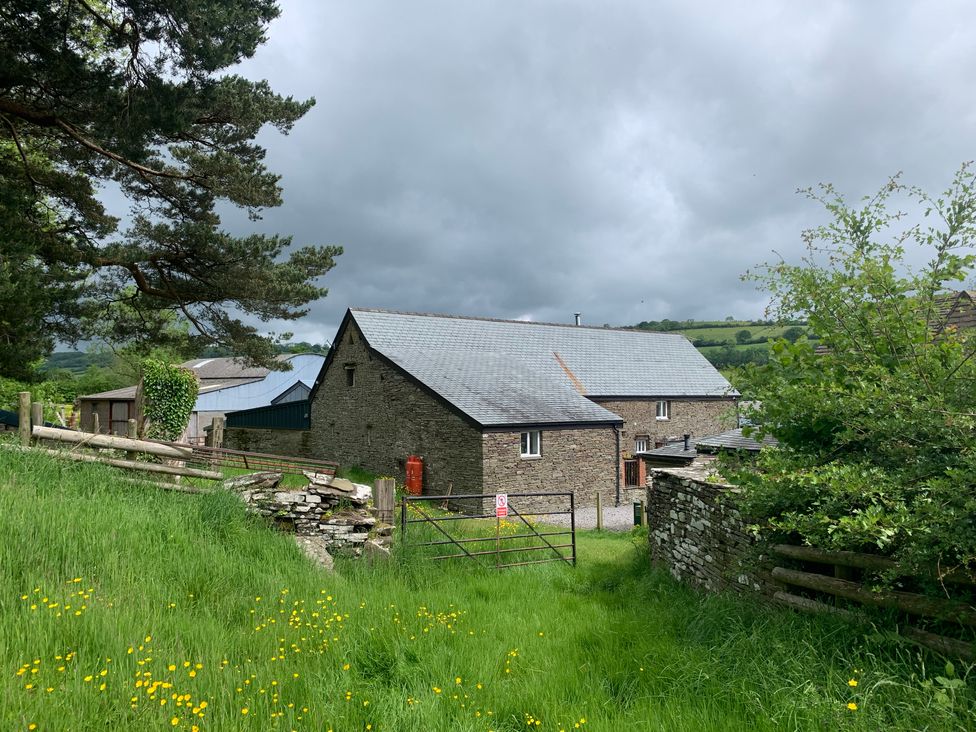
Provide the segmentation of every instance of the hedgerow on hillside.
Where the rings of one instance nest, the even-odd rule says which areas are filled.
[[[849,206],[830,185],[807,193],[826,207],[830,222],[805,234],[808,255],[801,264],[775,263],[752,275],[771,293],[774,313],[781,318],[806,317],[828,352],[817,354],[807,341],[776,343],[767,366],[746,371],[741,388],[755,397],[752,422],[781,441],[779,449],[764,453],[754,469],[739,471],[734,478],[745,487],[745,510],[757,520],[757,530],[768,539],[792,539],[827,548],[867,551],[895,556],[909,567],[955,567],[974,572],[976,562],[976,334],[943,327],[948,293],[973,274],[976,206],[976,176],[969,165],[961,167],[950,189],[938,198],[901,184],[896,178],[858,206]],[[911,222],[893,209],[900,195],[919,208],[919,221]],[[919,257],[910,247],[920,248],[928,263],[914,269],[907,264]]]

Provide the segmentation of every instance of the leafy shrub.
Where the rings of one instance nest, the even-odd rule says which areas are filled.
[[[860,207],[850,208],[829,185],[808,194],[826,207],[832,222],[805,234],[809,254],[800,266],[779,262],[754,275],[773,296],[773,309],[782,319],[802,314],[829,350],[817,355],[806,339],[777,341],[767,365],[744,370],[740,388],[756,398],[749,420],[780,440],[780,449],[764,454],[753,468],[735,470],[733,478],[746,488],[743,508],[756,519],[759,535],[772,540],[790,539],[835,549],[868,550],[897,557],[909,566],[976,567],[976,335],[943,327],[947,300],[944,292],[973,271],[976,211],[973,173],[964,165],[948,192],[936,199],[893,180]],[[937,225],[917,223],[897,233],[900,214],[890,212],[892,196],[908,194]],[[912,243],[922,248],[930,263],[915,272],[907,268],[905,247]]]

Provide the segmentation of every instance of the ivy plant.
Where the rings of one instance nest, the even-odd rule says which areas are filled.
[[[165,363],[154,359],[146,359],[143,363],[143,373],[142,388],[144,404],[145,437],[174,441],[181,435],[186,428],[197,399],[199,386],[196,376],[190,369]]]

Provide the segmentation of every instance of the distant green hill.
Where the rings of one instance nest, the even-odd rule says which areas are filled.
[[[90,365],[103,367],[112,364],[113,356],[109,353],[92,353],[77,351],[59,351],[51,354],[41,368],[42,372],[58,369],[65,369],[77,375],[83,374]]]
[[[795,340],[802,338],[816,338],[805,321],[800,320],[781,323],[771,321],[751,320],[700,321],[694,320],[676,321],[667,319],[659,321],[644,321],[632,327],[641,330],[679,333],[686,336],[717,368],[725,368],[753,363],[763,363],[767,362],[770,343],[780,338]]]

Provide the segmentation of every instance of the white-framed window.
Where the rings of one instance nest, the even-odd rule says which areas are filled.
[[[639,435],[635,437],[635,443],[634,452],[639,453],[648,451],[649,447],[649,436],[645,435]]]
[[[656,420],[666,420],[670,419],[671,404],[670,401],[663,400],[657,401],[656,408]]]
[[[521,442],[520,453],[521,457],[541,457],[541,431],[537,430],[521,432]]]

